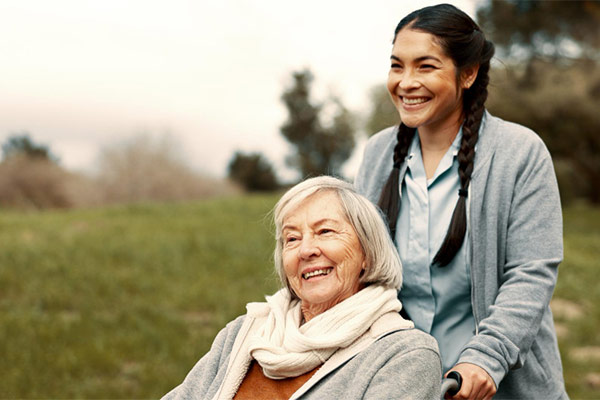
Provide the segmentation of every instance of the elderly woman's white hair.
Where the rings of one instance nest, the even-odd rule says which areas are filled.
[[[283,240],[282,235],[282,226],[287,215],[298,207],[306,200],[317,192],[329,191],[336,193],[339,199],[344,213],[348,221],[354,228],[364,253],[367,267],[365,272],[360,276],[360,282],[367,284],[378,284],[386,287],[399,289],[402,283],[402,272],[401,263],[395,247],[389,235],[388,230],[377,207],[364,197],[356,192],[351,184],[342,180],[327,175],[308,179],[296,185],[286,192],[274,207],[274,220],[276,232],[276,246],[274,254],[275,267],[283,285],[295,296],[286,278],[282,261]]]

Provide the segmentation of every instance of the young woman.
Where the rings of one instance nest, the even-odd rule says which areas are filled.
[[[529,129],[494,117],[485,111],[490,62],[495,50],[474,21],[454,6],[443,4],[417,10],[401,20],[395,31],[387,88],[401,118],[400,126],[386,129],[370,138],[355,184],[358,190],[379,206],[387,216],[390,230],[402,259],[404,285],[399,295],[406,311],[417,327],[433,335],[438,341],[445,372],[458,371],[465,381],[455,399],[511,398],[516,399],[567,399],[562,376],[562,368],[549,304],[556,281],[558,265],[562,259],[562,221],[559,195],[551,158],[540,138]]]

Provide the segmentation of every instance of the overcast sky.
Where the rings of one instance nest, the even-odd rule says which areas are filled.
[[[182,157],[196,169],[217,176],[225,176],[227,163],[235,150],[263,152],[283,176],[289,176],[284,167],[284,157],[291,150],[278,130],[288,115],[279,97],[289,83],[292,71],[309,67],[316,76],[314,97],[321,100],[329,93],[337,94],[351,111],[363,114],[368,112],[368,91],[373,85],[385,83],[393,31],[398,21],[409,12],[438,1],[372,0],[368,1],[328,0],[168,0],[0,0],[0,141],[17,132],[28,131],[34,141],[48,145],[66,167],[73,170],[92,171],[100,149],[143,131],[159,135],[167,131],[182,148]],[[476,0],[450,1],[473,17]],[[353,176],[359,157],[358,153],[346,167],[346,174]]]

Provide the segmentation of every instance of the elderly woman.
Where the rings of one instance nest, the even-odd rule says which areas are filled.
[[[276,232],[275,266],[284,287],[264,302],[247,304],[247,313],[228,324],[217,336],[209,352],[201,358],[181,384],[166,395],[166,399],[192,398],[213,399],[390,399],[425,399],[440,398],[441,363],[436,343],[431,336],[417,330],[399,315],[401,304],[397,298],[397,290],[401,285],[401,265],[396,251],[378,211],[367,199],[356,193],[350,184],[331,177],[320,177],[307,180],[290,189],[276,205],[274,213]]]

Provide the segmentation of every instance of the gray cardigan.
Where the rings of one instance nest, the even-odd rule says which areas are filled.
[[[566,399],[561,363],[552,316],[549,305],[557,278],[557,268],[563,256],[561,208],[557,184],[550,155],[540,138],[532,131],[522,126],[499,119],[486,112],[477,146],[473,172],[468,197],[468,249],[471,261],[472,303],[478,331],[465,346],[458,361],[476,364],[488,372],[499,388],[495,398],[518,399]],[[393,149],[396,143],[396,128],[389,128],[370,138],[355,183],[357,190],[376,203],[392,168]],[[404,163],[399,176],[404,177],[407,167]]]
[[[348,347],[337,351],[325,363],[306,383],[295,392],[291,399],[345,399],[349,400],[370,399],[439,399],[441,388],[441,363],[435,340],[430,336],[413,328],[397,330],[395,320],[401,318],[397,314],[378,320],[367,332]],[[209,352],[200,359],[182,383],[164,396],[163,400],[230,398],[236,392],[244,377],[251,359],[246,347],[249,334],[262,325],[265,321],[245,315],[231,322],[218,334]]]

